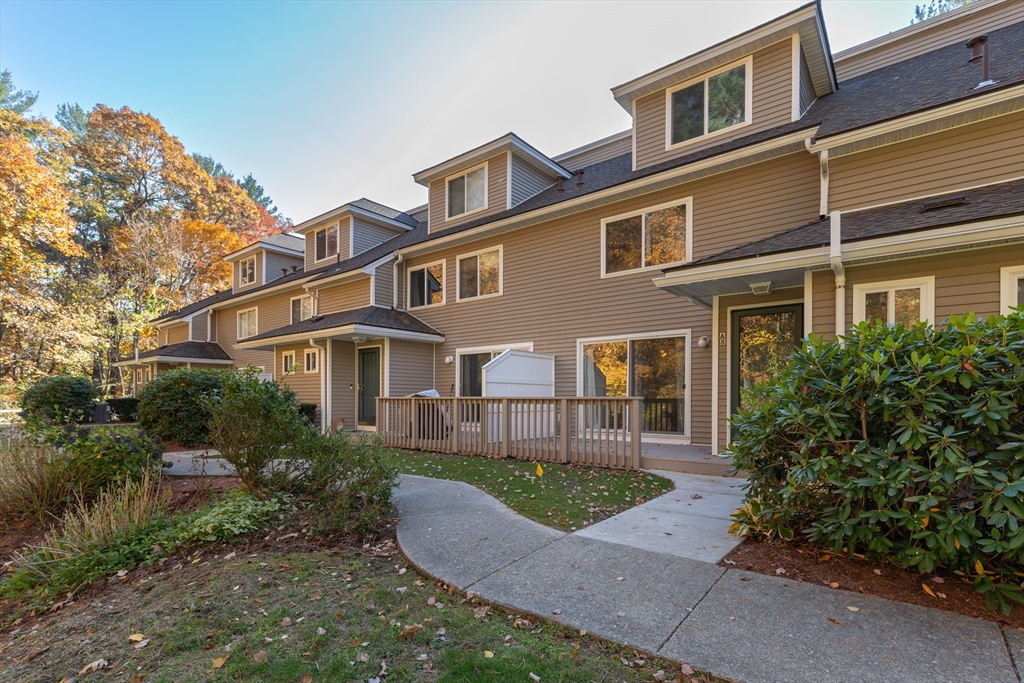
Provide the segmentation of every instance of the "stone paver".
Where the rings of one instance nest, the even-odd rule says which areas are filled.
[[[482,580],[467,587],[493,602],[541,615],[616,641],[655,653],[672,634],[678,624],[701,599],[724,571],[716,565],[583,538],[575,534],[558,540]]]
[[[738,680],[754,682],[814,681],[822,683],[833,681],[900,681],[1016,683],[1016,678],[997,625],[989,621],[750,572],[729,570],[685,621],[659,654]]]
[[[1015,663],[1019,675],[1024,665],[1024,631],[1011,628],[1003,631],[1003,634],[1006,640],[1007,646]]]

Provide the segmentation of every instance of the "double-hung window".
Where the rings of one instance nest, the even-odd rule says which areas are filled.
[[[294,372],[296,363],[295,360],[295,351],[282,352],[282,375],[288,374]]]
[[[586,340],[580,342],[580,391],[583,396],[606,397],[634,396],[643,398],[642,429],[647,432],[686,433],[686,396],[688,365],[687,358],[688,334],[684,333],[663,333],[605,340]]]
[[[447,218],[449,219],[486,208],[487,204],[486,181],[486,163],[459,175],[446,179],[447,211]]]
[[[294,324],[307,319],[313,316],[313,299],[312,295],[305,295],[291,298],[291,323]]]
[[[669,113],[667,119],[666,148],[737,126],[750,123],[752,87],[752,59],[748,58],[740,63],[730,65],[698,80],[667,91],[667,106]]]
[[[459,256],[457,260],[458,292],[458,300],[490,296],[500,295],[502,291],[502,246],[468,255]]]
[[[319,351],[316,349],[307,349],[304,353],[304,373],[319,373],[319,368],[318,360],[319,358]]]
[[[239,281],[242,286],[253,284],[256,280],[256,257],[252,256],[239,262]]]
[[[445,261],[435,263],[408,270],[409,288],[409,307],[413,308],[441,304],[445,303],[444,283],[445,277]]]
[[[934,318],[933,307],[934,276],[919,279],[859,284],[855,284],[853,289],[854,323],[865,321],[873,323],[903,324],[909,326],[921,321],[930,321]]]
[[[338,225],[333,225],[316,231],[314,236],[315,246],[315,260],[319,261],[338,255]]]
[[[241,340],[257,334],[257,308],[253,308],[239,311],[237,315],[238,316],[237,339]]]
[[[692,237],[692,197],[682,200],[649,208],[641,211],[602,220],[603,258],[603,274],[606,275],[680,263],[690,260],[689,250]]]

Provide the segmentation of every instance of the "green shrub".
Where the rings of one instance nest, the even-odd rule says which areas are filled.
[[[26,390],[21,400],[21,408],[27,415],[58,424],[77,423],[92,420],[93,406],[99,395],[95,384],[86,377],[58,375],[44,378]]]
[[[261,500],[250,494],[239,489],[233,489],[211,504],[193,513],[182,520],[175,532],[175,543],[186,546],[218,541],[227,542],[239,536],[263,530],[273,521],[279,519],[285,507],[285,501],[279,497]]]
[[[106,401],[115,417],[120,421],[125,422],[138,422],[139,399],[134,397],[118,397],[116,398],[110,398]]]
[[[138,417],[140,425],[148,432],[159,436],[163,439],[187,447],[206,446],[209,442],[209,430],[210,414],[206,398],[217,395],[220,391],[225,377],[229,375],[229,371],[202,369],[177,369],[160,373],[139,391]]]
[[[317,404],[309,403],[300,403],[298,406],[298,411],[307,421],[311,425],[315,424]]]
[[[988,607],[1009,613],[1012,602],[1024,602],[1016,573],[1024,570],[1024,315],[1018,313],[985,321],[953,317],[946,327],[859,324],[841,343],[812,336],[790,359],[788,369],[769,384],[755,389],[755,410],[741,410],[733,421],[735,465],[750,474],[746,506],[735,514],[734,531],[787,540],[798,532],[839,552],[856,552],[927,572],[941,566],[973,576],[977,590],[985,594]]]

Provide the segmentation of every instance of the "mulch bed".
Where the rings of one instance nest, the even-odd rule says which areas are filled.
[[[976,593],[970,579],[946,571],[923,575],[913,570],[869,560],[832,555],[831,550],[807,542],[773,543],[749,539],[726,556],[721,563],[722,567],[740,569],[821,585],[839,584],[839,588],[867,595],[944,610],[997,622],[1003,628],[1016,628],[1024,630],[1024,607],[1017,605],[1009,616],[986,609],[984,596]],[[935,598],[924,591],[923,584],[935,592]]]

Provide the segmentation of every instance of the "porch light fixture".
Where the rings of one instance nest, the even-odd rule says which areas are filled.
[[[351,338],[352,342],[356,344],[361,344],[368,340],[367,339],[366,337],[358,336],[354,336],[352,337]]]
[[[751,283],[750,286],[751,293],[755,295],[768,295],[771,291],[772,281],[765,281],[763,282],[759,282]]]
[[[706,336],[703,336],[699,338],[697,343],[699,347],[704,348],[708,346],[710,342],[710,337]]]
[[[453,356],[449,355],[444,358],[444,362],[447,364],[451,364],[454,360]]]

